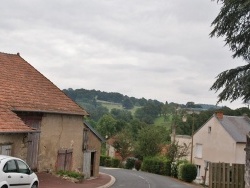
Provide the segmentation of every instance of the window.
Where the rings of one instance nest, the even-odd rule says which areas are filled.
[[[198,158],[202,158],[202,144],[196,144],[195,157]]]
[[[10,144],[2,144],[4,145],[0,145],[0,154],[5,155],[6,155],[10,156],[11,154],[12,145]]]
[[[19,172],[19,173],[23,173],[28,174],[30,173],[29,167],[23,162],[18,160],[16,161],[18,166]]]
[[[18,172],[16,164],[14,160],[11,160],[7,162],[6,163],[4,166],[3,171],[6,173],[14,172]]]
[[[209,126],[208,129],[208,133],[211,133],[211,126]]]
[[[201,166],[200,165],[196,165],[197,171],[197,177],[198,177],[202,176],[200,174]]]

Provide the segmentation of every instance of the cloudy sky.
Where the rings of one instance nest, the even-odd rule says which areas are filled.
[[[163,102],[167,101],[185,104],[189,101],[207,104],[216,104],[218,94],[209,90],[219,72],[244,64],[240,59],[232,59],[230,49],[225,46],[222,38],[210,38],[208,34],[212,31],[211,23],[219,11],[220,6],[215,1],[205,0],[62,0],[2,0],[0,8],[0,51],[7,53],[20,53],[22,57],[48,78],[61,89],[72,88],[94,89],[109,92],[116,92],[137,98],[156,99]],[[238,101],[233,103],[225,102],[218,104],[236,108],[244,105]]]

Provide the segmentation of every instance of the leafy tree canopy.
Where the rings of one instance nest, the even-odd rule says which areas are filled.
[[[233,52],[233,57],[242,57],[249,62],[250,58],[250,27],[250,0],[217,0],[217,2],[222,2],[222,6],[220,12],[212,23],[212,25],[214,28],[211,33],[210,32],[211,37],[225,37],[226,46],[227,44]]]
[[[226,46],[227,44],[233,53],[233,58],[238,57],[242,57],[247,63],[246,65],[225,71],[219,74],[216,81],[210,89],[218,91],[220,89],[224,88],[219,95],[218,103],[224,100],[228,100],[232,102],[237,99],[241,97],[244,102],[250,101],[250,0],[217,0],[217,2],[222,2],[222,6],[220,12],[212,23],[212,25],[214,28],[210,34],[211,37],[225,37]]]

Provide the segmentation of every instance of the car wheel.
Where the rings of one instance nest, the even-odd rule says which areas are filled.
[[[8,188],[7,185],[4,185],[0,188]]]
[[[30,187],[33,188],[38,188],[37,184],[35,183]]]

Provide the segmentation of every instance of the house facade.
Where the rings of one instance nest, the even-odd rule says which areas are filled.
[[[245,164],[245,153],[244,149],[246,145],[246,136],[250,130],[250,119],[246,116],[225,116],[222,112],[218,112],[211,117],[193,136],[193,162],[197,167],[198,172],[197,179],[201,181],[206,177],[206,182],[208,182],[208,172],[206,173],[207,168],[209,162],[219,162],[228,163]]]
[[[63,92],[27,62],[18,54],[12,54],[0,53],[0,135],[0,153],[19,157],[27,161],[33,170],[40,171],[73,170],[83,171],[84,157],[84,152],[88,151],[84,149],[84,138],[86,126],[82,119],[89,114],[84,109],[80,107],[68,97]],[[94,136],[89,136],[88,142],[95,153],[93,164],[93,176],[100,174],[98,169],[99,165],[98,155],[100,155],[100,149],[101,139],[88,128],[89,134]]]

